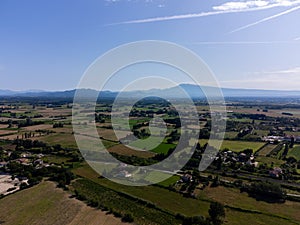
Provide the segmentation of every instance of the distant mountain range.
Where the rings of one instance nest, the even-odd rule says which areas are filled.
[[[151,96],[160,96],[166,98],[178,98],[182,97],[178,91],[178,87],[182,88],[188,94],[193,98],[201,98],[206,97],[200,87],[195,85],[189,84],[181,84],[181,85],[174,87],[163,89],[157,89],[134,91],[130,91],[122,93],[124,97],[138,97],[146,95]],[[224,97],[300,97],[300,91],[294,91],[272,90],[248,89],[221,88]],[[73,98],[76,91],[76,89],[71,90],[61,91],[46,91],[36,90],[22,91],[0,90],[0,97],[25,97],[48,98]],[[80,89],[81,95],[88,98],[97,94],[97,90],[87,89]],[[101,98],[115,98],[120,92],[102,91],[100,94]],[[217,92],[217,87],[212,87],[206,86],[202,88],[208,93],[212,94]]]

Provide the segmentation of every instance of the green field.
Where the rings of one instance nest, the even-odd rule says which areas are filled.
[[[175,175],[166,180],[159,183],[159,185],[165,187],[169,187],[171,185],[175,184],[180,178],[179,176]]]
[[[291,149],[290,149],[288,153],[288,157],[290,157],[290,156],[295,158],[297,161],[300,160],[300,145],[296,145]]]
[[[142,143],[140,140],[138,140],[134,142],[130,143],[130,147],[131,146],[135,148],[144,149],[144,146],[147,145],[147,148],[152,149],[151,151],[157,153],[161,153],[166,154],[170,148],[172,148],[176,146],[175,144],[162,143],[160,142],[161,138],[159,137],[151,137],[151,142],[150,140],[144,139]],[[157,145],[159,146],[155,147],[156,145]],[[154,147],[153,149],[152,146],[154,146]]]
[[[224,150],[226,148],[232,151],[237,152],[244,151],[242,150],[249,149],[253,149],[254,153],[255,152],[265,144],[264,142],[258,142],[242,141],[238,141],[224,140],[223,142],[220,150]],[[206,139],[202,139],[200,140],[199,141],[200,145],[202,146],[208,142],[208,140]]]
[[[225,133],[225,137],[223,138],[227,139],[225,138],[231,139],[235,138],[237,136],[238,132],[234,131],[229,131]]]
[[[256,161],[258,161],[258,162],[263,164],[267,164],[269,165],[273,163],[275,167],[276,166],[278,167],[280,166],[285,162],[282,160],[276,159],[278,158],[268,157],[262,156],[258,156],[257,158],[256,156]]]
[[[169,150],[170,149],[174,147],[176,147],[176,146],[175,144],[171,144],[161,143],[160,145],[152,150],[152,152],[159,153],[167,154],[167,153]]]

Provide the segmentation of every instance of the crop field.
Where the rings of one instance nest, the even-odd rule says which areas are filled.
[[[224,140],[222,143],[221,149],[220,150],[228,149],[235,152],[239,152],[244,150],[247,149],[251,149],[255,152],[265,144],[264,142],[258,142],[242,141],[238,141]],[[208,140],[206,139],[202,139],[200,140],[199,141],[200,145],[202,146],[208,142]]]
[[[18,133],[18,131],[5,129],[6,130],[1,130],[0,128],[0,136],[6,136],[11,135],[17,133]]]
[[[0,209],[1,207],[0,216],[1,224],[14,225],[22,224],[43,225],[76,225],[80,224],[91,225],[119,225],[123,224],[120,219],[115,218],[111,215],[106,215],[105,213],[87,206],[82,202],[75,199],[71,199],[67,193],[60,189],[56,188],[54,183],[50,182],[43,182],[38,185],[33,187],[8,196],[0,200]]]
[[[42,124],[40,125],[30,126],[22,128],[22,130],[29,131],[44,130],[48,130],[52,128],[52,125],[48,124]]]
[[[271,153],[271,151],[278,145],[274,144],[268,144],[265,146],[260,150],[258,155],[261,156],[266,156]]]
[[[62,116],[66,117],[70,116],[72,114],[71,109],[67,109],[59,108],[56,109],[52,108],[44,108],[37,111],[39,112],[39,113],[45,117],[52,117],[50,118],[57,117],[64,117]]]

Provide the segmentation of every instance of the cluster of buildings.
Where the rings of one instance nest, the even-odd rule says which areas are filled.
[[[226,165],[227,164],[229,164],[233,162],[235,163],[237,162],[248,165],[253,165],[251,166],[257,167],[258,166],[258,162],[255,161],[255,158],[253,154],[247,154],[243,152],[238,153],[230,151],[223,151],[225,152],[220,152],[218,156],[217,155],[216,160],[220,160],[221,158],[222,163]]]
[[[29,152],[25,152],[21,154],[20,155],[18,158],[9,160],[10,161],[4,161],[0,162],[0,168],[2,168],[6,166],[9,162],[17,162],[23,165],[28,166],[30,165],[35,167],[37,169],[44,167],[49,167],[50,165],[51,164],[45,163],[42,159],[44,156],[43,154],[33,154]],[[7,151],[3,150],[3,153],[6,154],[7,157],[10,157],[12,153],[12,151]]]
[[[293,138],[295,143],[300,143],[300,136],[287,135],[285,136],[264,136],[262,137],[262,141],[273,143],[276,142],[288,141],[290,142]]]
[[[42,160],[43,154],[37,154],[34,155],[30,153],[22,153],[19,158],[2,161],[0,163],[0,195],[5,195],[10,194],[19,190],[22,185],[28,186],[28,178],[26,177],[17,177],[9,173],[9,166],[8,168],[9,163],[15,162],[21,164],[21,165],[30,166],[28,165],[34,166],[35,169],[39,169],[41,168],[51,166],[47,163],[46,163]],[[10,158],[12,151],[7,151],[3,150],[2,152],[5,154],[6,158]]]

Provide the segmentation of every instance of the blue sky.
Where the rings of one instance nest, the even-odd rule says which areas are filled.
[[[198,54],[207,64],[214,73],[222,87],[273,89],[299,90],[300,84],[300,0],[227,0],[93,0],[85,1],[71,0],[33,1],[0,0],[0,89],[25,90],[31,89],[60,90],[75,88],[84,72],[95,59],[109,50],[125,43],[143,40],[161,40],[173,42],[190,49]],[[122,87],[122,82],[112,84],[109,88],[114,90]]]

